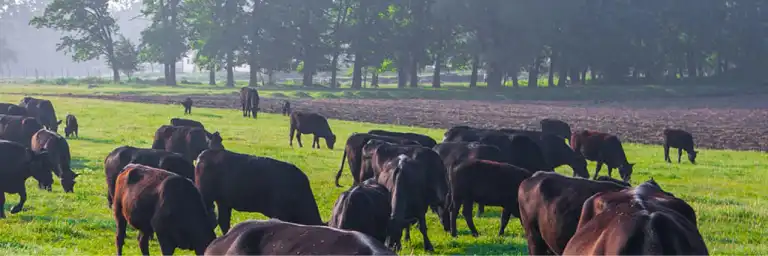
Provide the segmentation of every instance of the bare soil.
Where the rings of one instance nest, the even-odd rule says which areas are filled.
[[[362,99],[290,99],[293,110],[313,111],[333,119],[437,128],[449,128],[456,125],[465,125],[492,128],[512,128],[539,129],[538,121],[544,118],[555,118],[568,122],[573,130],[584,129],[603,131],[619,135],[623,141],[647,144],[662,144],[662,129],[669,127],[681,128],[693,133],[698,147],[723,149],[768,151],[768,95],[747,95],[741,96],[665,99],[642,99],[620,102],[568,102],[522,101],[494,102],[458,100],[384,100]],[[188,96],[91,95],[87,96],[57,95],[62,96],[149,103],[174,104],[182,101]],[[212,96],[208,95],[190,95],[197,107],[230,108],[240,110],[239,95]],[[260,106],[263,112],[280,113],[283,99],[262,98]],[[232,118],[241,116],[238,111]]]

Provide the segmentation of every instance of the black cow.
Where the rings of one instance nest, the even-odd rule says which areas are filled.
[[[27,198],[25,183],[26,179],[32,176],[40,183],[50,187],[53,182],[52,176],[49,167],[47,152],[36,153],[23,145],[15,142],[4,140],[0,140],[0,218],[5,218],[4,208],[5,200],[5,193],[19,194],[20,198],[20,202],[11,209],[11,213],[17,213],[21,211]]]
[[[298,168],[292,164],[265,157],[259,157],[220,150],[210,149],[200,154],[195,171],[196,183],[202,194],[206,206],[212,210],[215,201],[218,209],[218,222],[223,234],[229,230],[231,213],[232,209],[247,212],[259,212],[269,217],[306,225],[323,225],[307,176]]]
[[[296,137],[299,147],[303,147],[301,140],[301,134],[313,134],[313,141],[312,148],[320,148],[319,138],[324,138],[329,149],[333,149],[336,139],[336,135],[332,132],[327,120],[324,116],[315,113],[299,112],[291,112],[290,119],[289,145],[292,146],[294,135],[296,132]]]
[[[0,115],[0,140],[5,140],[17,142],[27,147],[31,147],[31,139],[33,135],[44,127],[35,118],[29,117],[10,115]]]
[[[498,147],[502,152],[505,158],[503,162],[527,169],[532,172],[542,170],[553,171],[547,162],[541,148],[530,136],[526,136],[522,134],[516,134],[517,130],[513,130],[507,129],[503,131],[487,129],[475,128],[464,126],[457,126],[446,131],[443,142],[479,142]]]
[[[259,104],[260,98],[258,92],[255,88],[247,87],[243,87],[240,91],[240,96],[241,104],[243,115],[243,117],[250,117],[257,118],[257,114],[259,109]]]
[[[191,114],[193,104],[193,100],[189,97],[187,97],[181,104],[184,108],[184,114]]]
[[[385,136],[394,137],[398,137],[406,139],[417,142],[425,147],[432,148],[437,144],[435,140],[428,136],[422,134],[412,133],[395,132],[382,130],[371,130],[367,133],[371,134]]]
[[[171,152],[179,153],[191,162],[204,150],[209,148],[216,149],[223,149],[222,139],[218,131],[210,135],[204,129],[197,127],[162,125],[155,133],[152,149],[156,149],[165,150]]]
[[[501,130],[512,134],[523,135],[527,136],[537,143],[542,152],[547,164],[546,170],[553,170],[558,167],[563,165],[567,165],[571,167],[573,171],[573,176],[577,176],[585,178],[589,178],[586,159],[579,153],[573,151],[567,144],[563,143],[563,139],[553,134],[537,131],[528,131],[505,129]]]
[[[694,142],[692,134],[686,131],[678,129],[672,129],[668,128],[663,131],[664,139],[664,151],[665,161],[672,163],[669,154],[669,148],[678,148],[678,163],[682,162],[681,161],[682,151],[686,150],[689,161],[693,164],[695,164],[695,160],[698,153],[699,152],[694,150]]]
[[[571,128],[567,123],[560,120],[547,118],[540,121],[540,127],[541,125],[542,132],[552,134],[557,136],[563,139],[570,139],[571,133]]]
[[[71,162],[70,149],[66,139],[59,135],[49,130],[42,129],[33,135],[32,140],[31,149],[37,153],[47,152],[48,160],[51,165],[53,173],[59,178],[63,189],[66,192],[74,192],[75,178],[79,175],[72,171],[70,163]],[[44,187],[44,184],[39,184],[40,188]],[[48,187],[46,189],[50,190],[52,188]]]
[[[377,183],[375,179],[370,179],[361,183],[342,193],[335,202],[330,220],[328,226],[341,229],[358,231],[371,236],[381,242],[385,242],[391,212],[390,201],[390,194],[387,188]]]
[[[276,219],[265,220],[251,220],[242,222],[233,227],[229,232],[214,240],[205,251],[205,255],[345,255],[397,255],[382,244],[371,237],[356,231],[347,231],[329,227],[304,225],[281,221]]]
[[[193,120],[180,118],[171,118],[170,122],[172,126],[179,126],[196,127],[200,128],[205,129],[204,125],[201,122]]]
[[[344,152],[341,161],[340,168],[337,173],[335,179],[335,185],[340,188],[339,181],[344,167],[345,159],[348,163],[348,165],[353,178],[353,186],[358,184],[361,180],[360,180],[362,169],[361,167],[362,163],[362,150],[364,146],[369,140],[373,139],[400,144],[421,145],[416,142],[401,138],[375,135],[364,133],[354,133],[347,139]]]
[[[282,115],[286,116],[291,114],[291,106],[289,101],[285,100],[284,101],[282,108]]]
[[[618,168],[622,180],[626,182],[630,182],[634,164],[628,162],[621,143],[616,136],[605,133],[583,130],[585,131],[574,132],[570,141],[572,150],[580,153],[587,159],[597,162],[594,178],[596,179],[604,162],[608,167],[608,175],[610,178],[613,168]]]
[[[447,170],[451,170],[462,163],[472,159],[487,160],[499,162],[503,162],[505,159],[498,147],[477,142],[445,142],[437,145],[433,148],[441,157]]]
[[[74,115],[68,114],[67,114],[65,119],[66,121],[64,130],[65,134],[65,136],[69,139],[70,135],[74,135],[75,137],[79,137],[79,127],[77,119]]]
[[[27,112],[26,109],[17,105],[9,103],[0,103],[0,114],[8,115],[27,116]]]
[[[20,101],[20,106],[25,108],[29,116],[37,118],[41,125],[50,130],[57,132],[58,130],[58,126],[62,121],[57,119],[53,105],[49,100],[40,99],[29,97],[25,97]]]

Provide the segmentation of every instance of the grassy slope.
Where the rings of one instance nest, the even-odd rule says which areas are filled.
[[[54,102],[60,119],[68,112],[78,115],[80,123],[81,138],[70,140],[75,171],[81,173],[74,194],[64,194],[57,181],[53,193],[38,190],[33,179],[28,180],[29,198],[24,211],[0,221],[0,254],[114,254],[114,224],[105,199],[106,186],[103,174],[103,158],[114,148],[121,145],[149,147],[156,127],[183,113],[179,106],[137,104],[66,98],[49,98]],[[742,152],[701,150],[700,165],[664,163],[660,146],[624,145],[632,161],[637,162],[634,183],[653,177],[666,189],[688,201],[697,211],[700,229],[712,253],[723,254],[768,254],[768,174],[757,167],[768,164],[764,154],[755,152]],[[287,118],[278,115],[262,114],[258,120],[244,119],[234,110],[206,109],[196,108],[192,117],[201,121],[210,129],[221,131],[228,149],[238,152],[271,157],[296,164],[309,176],[323,219],[328,220],[334,200],[343,189],[333,186],[333,178],[340,162],[343,144],[334,150],[314,150],[309,148],[311,142],[308,137],[304,148],[289,148],[287,141]],[[442,231],[434,214],[428,213],[429,233],[437,251],[442,254],[522,254],[526,252],[525,240],[519,222],[511,220],[505,237],[501,238],[495,235],[499,224],[497,207],[490,207],[486,217],[475,220],[482,236],[476,239],[471,237],[463,220],[459,220],[460,238],[453,239]],[[400,127],[331,120],[331,126],[340,137],[340,145],[351,132],[362,132],[375,128],[425,133],[439,139],[444,131],[410,127]],[[423,253],[421,237],[415,227],[412,231],[413,240],[405,245],[404,253]],[[138,254],[136,232],[129,232],[125,250],[130,254]],[[252,218],[263,218],[261,214],[236,212],[233,217],[233,224]],[[0,102],[16,102],[21,97],[17,95],[0,95]],[[352,182],[346,167],[341,182],[346,187]],[[6,211],[19,200],[17,196],[9,194]],[[152,253],[159,254],[159,247],[154,240],[151,245]],[[567,173],[570,169],[563,167],[559,172]]]

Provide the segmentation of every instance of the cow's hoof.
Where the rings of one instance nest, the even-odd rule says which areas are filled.
[[[16,206],[14,206],[11,210],[10,212],[13,214],[20,212],[22,209],[22,207]]]

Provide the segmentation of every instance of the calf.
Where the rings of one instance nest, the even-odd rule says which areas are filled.
[[[289,139],[290,137],[289,145],[292,146],[294,134],[297,130],[296,138],[300,147],[302,147],[301,134],[314,134],[312,148],[314,148],[316,144],[318,149],[320,149],[319,138],[324,138],[329,149],[333,149],[336,139],[336,135],[333,134],[326,118],[316,113],[296,112],[292,112],[290,118],[290,128]]]
[[[8,115],[27,116],[27,112],[25,108],[9,103],[0,103],[0,114]]]
[[[393,132],[389,131],[381,130],[372,130],[367,133],[371,134],[385,136],[402,138],[417,142],[423,146],[428,148],[432,148],[437,145],[436,141],[430,137],[425,135],[414,133]]]
[[[58,126],[63,121],[57,120],[54,108],[51,102],[48,100],[32,98],[33,97],[24,97],[21,101],[19,105],[24,108],[25,108],[29,116],[34,117],[46,128],[55,132],[59,131],[58,130]]]
[[[425,216],[429,204],[428,197],[428,177],[421,163],[405,155],[401,155],[387,162],[384,167],[382,172],[376,178],[378,183],[386,187],[391,192],[391,207],[392,211],[390,219],[387,245],[397,251],[401,248],[401,240],[403,229],[407,229],[411,225],[415,219],[423,236],[424,248],[427,251],[433,251],[433,247],[427,235],[427,224]]]
[[[269,158],[253,156],[221,150],[210,149],[200,154],[195,171],[196,183],[202,194],[206,206],[212,211],[215,202],[218,209],[218,223],[223,234],[229,230],[232,209],[247,212],[259,212],[271,218],[275,218],[290,222],[309,225],[323,225],[307,176],[298,168],[292,164]]]
[[[501,224],[498,235],[502,236],[511,215],[520,218],[520,212],[518,204],[518,188],[521,182],[531,176],[530,172],[521,168],[507,164],[485,160],[472,160],[462,163],[450,170],[450,186],[449,203],[451,235],[457,237],[456,220],[460,209],[463,204],[462,213],[474,237],[479,235],[474,225],[472,218],[473,203],[477,202],[483,205],[502,206],[503,210],[501,216]]]
[[[191,112],[193,104],[193,100],[189,97],[187,97],[181,104],[184,108],[184,114],[191,114]]]
[[[203,150],[211,148],[216,149],[223,149],[222,139],[218,131],[210,135],[203,129],[198,127],[177,126],[163,125],[155,133],[152,149],[158,149],[178,153],[185,157],[188,161],[192,162]]]
[[[258,105],[260,100],[258,92],[255,88],[247,87],[243,87],[240,91],[241,106],[243,113],[243,117],[250,117],[257,118],[257,114],[259,109]]]
[[[200,194],[192,182],[183,177],[167,171],[137,164],[128,164],[116,180],[115,197],[113,212],[116,223],[116,239],[117,255],[122,255],[122,249],[128,224],[139,231],[139,247],[143,255],[149,255],[149,241],[155,232],[163,255],[172,255],[176,248],[194,250],[196,254],[202,255],[206,247],[215,237],[212,215],[206,209],[202,201]]]
[[[129,163],[138,164],[166,170],[191,180],[194,180],[194,166],[191,161],[186,160],[182,155],[161,150],[138,148],[127,146],[121,146],[110,152],[104,161],[105,175],[108,189],[107,196],[108,205],[111,209],[112,206],[115,188],[115,183],[118,176]]]
[[[68,114],[67,114],[65,119],[66,121],[64,130],[65,134],[65,136],[69,139],[70,135],[74,135],[75,137],[79,137],[79,127],[77,119],[74,115]]]
[[[600,192],[609,191],[619,191],[627,187],[623,185],[611,182],[596,181],[580,178],[571,178],[552,172],[537,172],[521,183],[518,190],[518,198],[521,223],[525,231],[530,255],[560,255],[576,230],[583,203],[592,196]]]
[[[53,181],[51,172],[49,170],[50,165],[47,161],[47,152],[44,151],[37,153],[18,143],[5,140],[0,140],[0,218],[5,218],[4,208],[5,202],[5,193],[19,194],[20,198],[20,202],[11,209],[11,213],[17,213],[21,211],[27,198],[26,192],[25,181],[31,176],[46,187],[50,187]]]
[[[684,254],[701,255],[708,255],[708,250],[696,224],[696,217],[693,208],[684,201],[664,192],[656,182],[651,180],[636,187],[618,191],[598,193],[587,200],[583,207],[576,232],[567,245],[563,253],[569,255],[595,255],[599,254],[614,255],[680,255]]]
[[[56,176],[59,177],[62,187],[65,192],[73,192],[74,190],[75,178],[79,175],[72,171],[70,164],[71,161],[70,150],[69,146],[65,138],[49,130],[42,129],[33,135],[32,140],[31,148],[35,153],[47,152],[48,162],[52,165],[51,169]],[[43,184],[39,184],[40,188],[45,188],[50,191],[51,190],[50,186],[46,188]]]
[[[377,183],[375,179],[370,179],[353,187],[349,190],[342,193],[336,201],[333,207],[331,219],[328,224],[328,226],[341,229],[358,231],[368,235],[384,243],[387,235],[387,229],[391,212],[390,205],[390,195],[387,188]]]
[[[540,121],[540,125],[542,130],[542,132],[555,135],[562,139],[570,139],[571,133],[571,128],[567,123],[560,120],[547,118]]]
[[[287,116],[291,114],[291,107],[290,102],[289,102],[286,100],[285,99],[282,108],[282,115]]]
[[[693,164],[695,164],[695,160],[698,153],[699,152],[694,150],[694,145],[693,136],[688,132],[678,129],[668,129],[663,130],[664,138],[664,151],[665,161],[672,163],[669,154],[669,149],[670,147],[678,149],[678,163],[682,162],[681,161],[682,151],[686,150],[689,161]]]
[[[229,232],[214,240],[205,251],[205,255],[297,255],[301,254],[316,255],[397,255],[387,248],[380,242],[362,233],[355,231],[348,231],[330,227],[301,225],[274,219],[264,221],[258,220],[250,220],[242,222],[233,227]]]
[[[570,142],[573,150],[582,154],[586,159],[597,162],[596,170],[593,178],[597,178],[601,168],[604,163],[608,166],[608,175],[610,178],[613,168],[618,168],[622,180],[626,182],[630,182],[634,164],[628,162],[621,143],[616,136],[600,132],[586,131],[573,132]]]
[[[364,133],[354,133],[347,139],[340,167],[335,177],[335,183],[337,187],[340,187],[339,182],[344,166],[345,160],[347,160],[349,168],[353,178],[353,186],[358,184],[361,180],[360,180],[362,169],[361,170],[362,160],[362,150],[368,141],[372,139],[401,144],[420,145],[416,142],[396,137],[381,136]]]
[[[35,118],[29,117],[10,115],[0,115],[0,139],[12,141],[19,143],[27,147],[31,147],[31,139],[33,135],[44,127]]]

